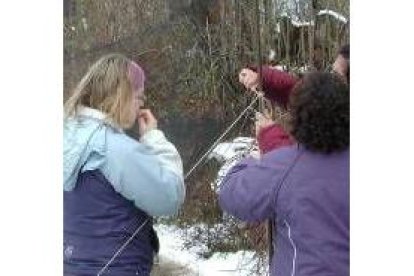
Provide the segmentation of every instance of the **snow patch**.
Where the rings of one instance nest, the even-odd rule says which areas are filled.
[[[247,150],[251,148],[253,143],[255,142],[255,139],[250,137],[238,137],[236,138],[230,142],[224,142],[217,145],[210,154],[208,158],[213,158],[217,159],[219,162],[225,162],[230,160],[237,156],[238,156],[242,154]]]
[[[185,230],[173,225],[156,224],[154,227],[157,232],[160,241],[159,264],[166,263],[174,263],[179,267],[186,267],[188,275],[211,276],[245,276],[252,275],[252,271],[257,267],[258,259],[253,251],[240,251],[232,253],[215,253],[210,258],[206,259],[202,257],[202,253],[206,251],[206,245],[199,243],[189,248],[185,248],[185,231],[192,231],[191,227]]]
[[[310,26],[314,26],[314,21],[300,21],[294,20],[292,19],[291,21],[292,25],[296,26],[294,27]]]
[[[230,142],[224,142],[217,145],[210,154],[208,158],[213,158],[222,163],[222,165],[218,173],[217,179],[211,185],[213,190],[217,192],[219,191],[221,183],[223,179],[231,168],[238,163],[241,159],[245,157],[249,154],[253,156],[259,156],[259,151],[256,144],[256,139],[249,137],[238,137]]]
[[[318,16],[327,14],[328,15],[332,16],[338,20],[346,24],[348,21],[343,15],[337,12],[330,10],[326,9],[318,12]]]

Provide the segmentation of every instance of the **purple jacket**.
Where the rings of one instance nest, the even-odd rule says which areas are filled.
[[[290,275],[300,276],[304,275],[333,276],[349,275],[349,151],[327,155],[314,153],[305,150],[302,146],[295,145],[269,152],[263,156],[261,160],[249,158],[242,161],[230,170],[223,182],[219,195],[219,202],[222,209],[240,219],[248,221],[262,221],[269,218],[275,223],[272,243],[275,252],[270,264],[271,275],[283,276]]]

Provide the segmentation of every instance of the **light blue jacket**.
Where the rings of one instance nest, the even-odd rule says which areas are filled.
[[[64,139],[63,143],[64,167],[63,174],[65,191],[70,191],[75,188],[78,175],[82,172],[90,170],[100,170],[107,179],[113,186],[115,190],[127,199],[133,201],[136,206],[151,216],[166,216],[176,214],[185,199],[185,190],[181,157],[175,147],[165,137],[161,130],[150,130],[142,136],[139,142],[129,137],[122,131],[105,119],[105,114],[90,108],[83,107],[79,111],[77,116],[66,118],[64,122]]]

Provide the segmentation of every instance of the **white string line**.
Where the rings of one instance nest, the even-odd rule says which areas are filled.
[[[214,143],[205,153],[185,175],[184,179],[187,179],[188,177],[208,155],[215,147],[220,141],[234,126],[243,116],[255,103],[259,98],[263,96],[262,94],[258,93],[257,93],[254,99],[249,105],[233,122]]]
[[[100,276],[115,259],[123,250],[132,240],[139,232],[142,228],[149,220],[149,218],[147,218],[136,230],[133,234],[118,250],[113,256],[98,273],[97,276]]]
[[[242,159],[245,155],[246,153],[250,152],[253,147],[254,141],[247,143],[247,148],[243,150],[238,152],[238,154],[236,151],[236,155],[228,159],[226,159],[223,166],[234,161],[238,161]],[[218,182],[219,184],[223,180],[224,176],[218,176],[216,181],[214,183],[216,190],[218,187]],[[224,156],[228,152],[232,145],[232,143],[228,143],[228,144],[224,151],[222,151],[221,155]],[[241,126],[239,134],[240,136],[241,130],[245,124],[248,118],[248,114],[247,112],[244,116],[244,121]],[[250,107],[249,110],[256,112],[255,108]]]

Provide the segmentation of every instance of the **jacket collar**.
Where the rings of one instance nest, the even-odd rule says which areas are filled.
[[[77,112],[79,116],[91,117],[92,118],[99,120],[106,120],[107,116],[106,114],[96,109],[91,108],[83,106],[80,106]]]
[[[77,116],[87,117],[100,121],[101,121],[115,129],[121,132],[123,132],[122,128],[121,128],[107,116],[108,115],[99,110],[88,107],[82,106],[80,106],[77,111]]]

